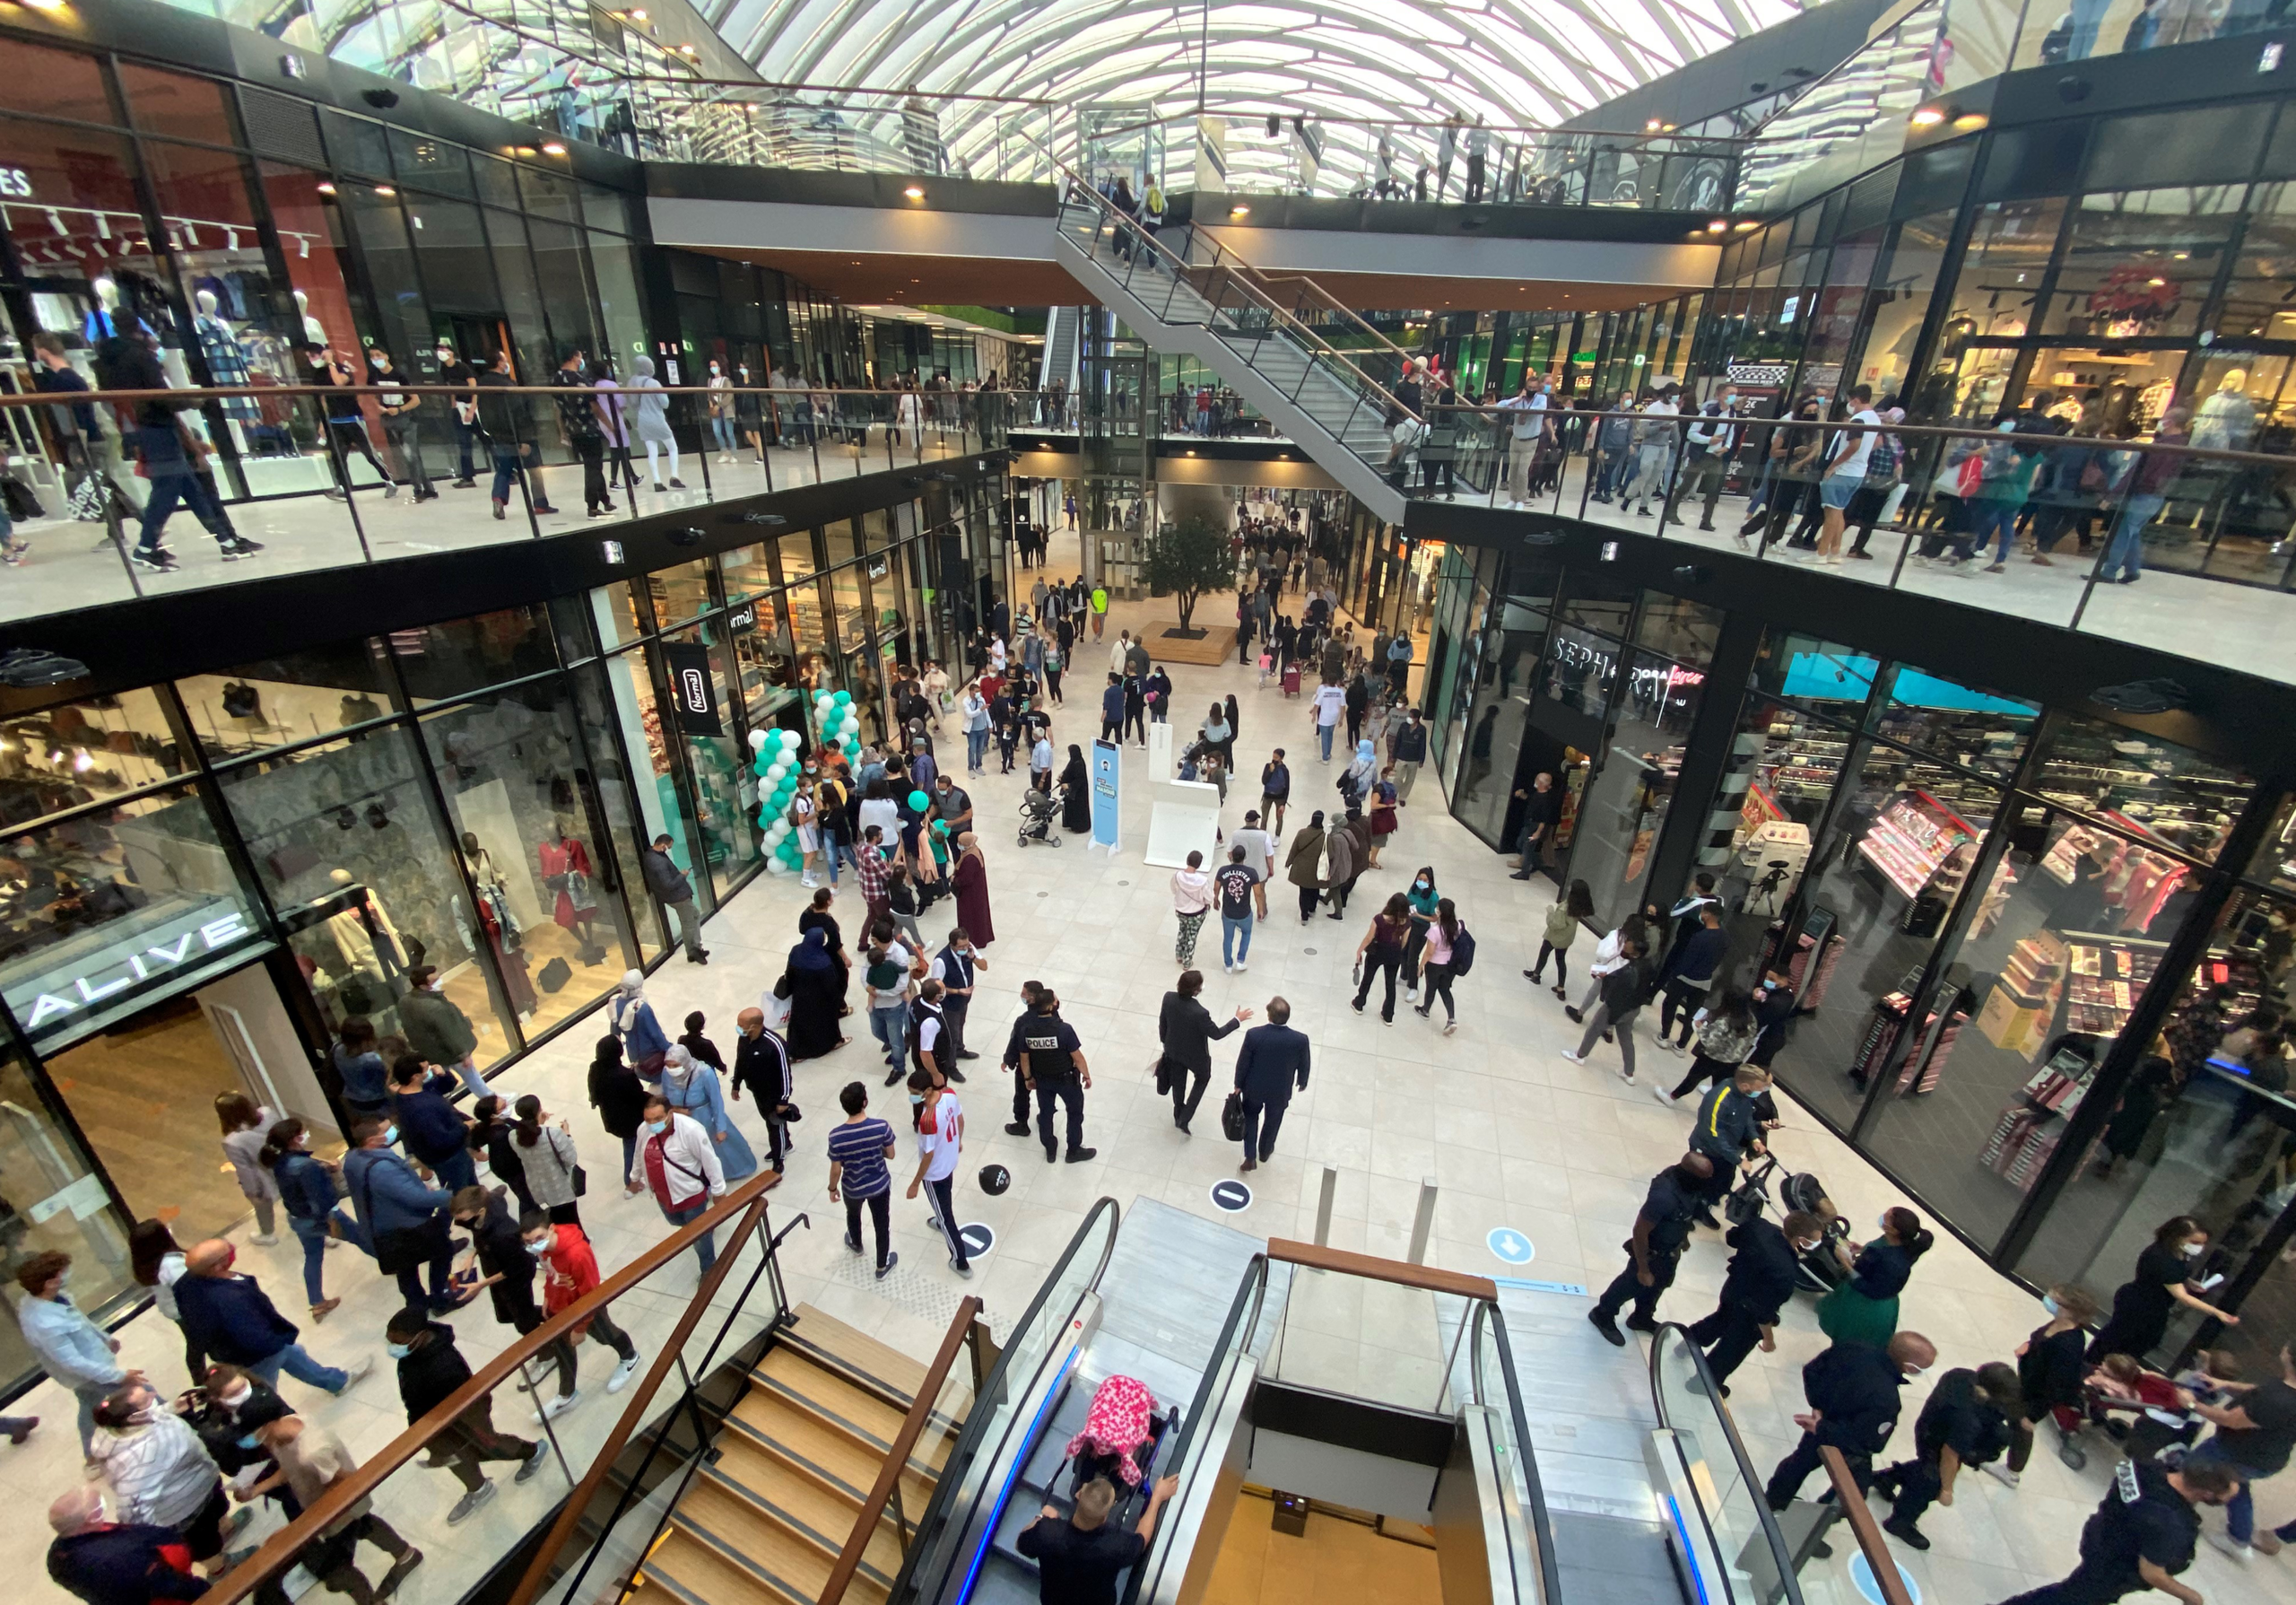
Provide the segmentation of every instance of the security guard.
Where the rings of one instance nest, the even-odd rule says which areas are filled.
[[[1814,1215],[1796,1210],[1787,1215],[1781,1226],[1759,1216],[1730,1230],[1725,1242],[1735,1251],[1715,1310],[1688,1329],[1692,1339],[1706,1349],[1708,1365],[1724,1397],[1728,1397],[1727,1378],[1759,1344],[1768,1353],[1775,1348],[1773,1330],[1798,1281],[1797,1255],[1822,1241],[1824,1226]]]
[[[1917,1550],[1927,1550],[1930,1541],[1918,1530],[1918,1520],[1933,1502],[1951,1507],[1956,1478],[1963,1467],[1983,1465],[2005,1453],[2010,1443],[2009,1417],[2020,1412],[2021,1401],[2016,1369],[1996,1361],[1975,1370],[1959,1367],[1942,1375],[1916,1420],[1914,1458],[1891,1466],[1874,1477],[1874,1486],[1893,1503],[1892,1513],[1883,1528]]]
[[[1786,1510],[1809,1475],[1822,1465],[1822,1446],[1833,1446],[1845,1456],[1861,1494],[1872,1486],[1872,1456],[1884,1447],[1894,1430],[1900,1408],[1899,1390],[1936,1361],[1935,1346],[1918,1333],[1899,1331],[1884,1350],[1857,1343],[1836,1342],[1804,1366],[1805,1396],[1812,1409],[1793,1418],[1805,1430],[1797,1445],[1775,1470],[1765,1488],[1765,1498],[1772,1512]]]
[[[1693,1150],[1653,1179],[1625,1247],[1631,1259],[1588,1313],[1588,1320],[1608,1342],[1623,1348],[1627,1341],[1616,1320],[1618,1310],[1631,1299],[1635,1308],[1624,1324],[1639,1331],[1656,1332],[1654,1312],[1658,1299],[1671,1283],[1714,1167],[1709,1160]]]
[[[1013,1121],[1004,1127],[1006,1134],[1023,1138],[1031,1135],[1030,1112],[1030,1091],[1021,1060],[1022,1035],[1032,1020],[1038,1000],[1045,991],[1040,982],[1031,980],[1022,982],[1023,1012],[1013,1024],[1001,1063],[1013,1074]]]
[[[2080,1565],[2065,1581],[2018,1595],[2002,1605],[2109,1605],[2141,1590],[2157,1590],[2187,1605],[2205,1605],[2201,1592],[2175,1580],[2193,1561],[2202,1525],[2196,1505],[2229,1504],[2241,1487],[2223,1464],[2187,1461],[2178,1470],[2123,1460],[2115,1471],[2113,1486],[2083,1528],[2079,1545]]]
[[[1048,989],[1039,991],[1033,1011],[1015,1027],[1023,1084],[1033,1090],[1037,1106],[1037,1132],[1049,1164],[1061,1157],[1053,1126],[1055,1103],[1065,1104],[1066,1112],[1066,1163],[1083,1163],[1094,1157],[1097,1150],[1083,1146],[1083,1091],[1091,1086],[1091,1072],[1075,1031],[1057,1016],[1057,997]]]

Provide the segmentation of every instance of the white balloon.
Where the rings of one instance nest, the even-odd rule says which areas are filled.
[[[765,730],[759,729],[751,731],[749,737],[749,746],[754,752],[761,750],[766,744],[768,734]]]
[[[780,746],[787,751],[794,752],[801,744],[801,737],[799,732],[784,728],[776,732],[779,739]]]
[[[776,760],[768,766],[765,778],[770,781],[778,782],[788,772],[789,766],[786,761]]]

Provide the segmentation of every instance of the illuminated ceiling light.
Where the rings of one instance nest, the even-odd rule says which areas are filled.
[[[1660,119],[1653,118],[1646,122],[1646,132],[1657,132],[1660,130],[1662,126]]]
[[[643,23],[648,20],[648,13],[643,9],[633,9],[628,13],[630,20]]]
[[[23,0],[25,4],[37,10],[48,13],[59,13],[68,9],[65,0]]]
[[[377,185],[374,191],[377,195],[384,196],[395,196],[397,192],[393,187],[387,185]]]
[[[1249,208],[1247,205],[1239,204],[1231,206],[1230,213],[1231,218],[1239,218],[1249,215]]]
[[[2167,282],[2164,278],[2154,277],[2147,280],[2147,287],[2164,287]]]
[[[1944,121],[1945,113],[1937,108],[1925,107],[1915,111],[1909,119],[1912,126],[1925,128],[1934,126]]]
[[[564,156],[567,153],[567,147],[563,143],[552,141],[544,144],[541,148],[544,153],[553,156]]]
[[[1751,231],[1760,226],[1758,220],[1741,220],[1735,225],[1736,230],[1740,231]]]
[[[1706,227],[1706,231],[1710,233],[1721,233],[1726,231],[1728,226],[1726,220],[1719,219],[1709,220]]]
[[[905,196],[912,201],[922,201],[926,196],[926,192],[920,186],[911,185],[905,188],[902,193]]]
[[[322,180],[315,186],[317,193],[326,196],[332,196],[337,193],[335,186],[331,182]]]
[[[691,44],[681,44],[675,48],[678,53],[688,57],[693,57],[697,54],[696,48]]]
[[[1953,119],[1952,126],[1956,131],[1966,133],[1977,131],[1987,126],[1989,119],[1985,114],[1972,112],[1961,115]]]
[[[524,158],[531,158],[537,154],[535,147],[524,145],[517,146],[515,153],[518,156]]]

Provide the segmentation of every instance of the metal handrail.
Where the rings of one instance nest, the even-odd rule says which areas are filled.
[[[1517,1460],[1522,1472],[1539,1568],[1543,1601],[1547,1605],[1560,1605],[1563,1599],[1551,1520],[1502,1313],[1495,1300],[1475,1305],[1473,1354],[1479,1356],[1487,1322],[1492,1333],[1507,1396],[1506,1404],[1517,1445]],[[1482,1367],[1474,1363],[1473,1371],[1477,1403],[1491,1404],[1482,1395]]]
[[[230,1605],[278,1577],[354,1504],[371,1496],[385,1479],[425,1450],[474,1405],[485,1400],[517,1371],[740,1211],[732,1236],[700,1285],[673,1335],[663,1345],[576,1494],[580,1496],[595,1486],[618,1457],[658,1386],[674,1367],[685,1341],[745,1243],[766,1216],[766,1192],[780,1180],[777,1173],[763,1172],[728,1191],[714,1208],[650,1246],[587,1295],[517,1339],[441,1403],[329,1488],[248,1558],[216,1580],[204,1598],[213,1605]],[[539,1560],[547,1562],[578,1513],[580,1499],[570,1502]],[[526,1605],[533,1591],[525,1588],[512,1604]]]
[[[1666,1395],[1661,1384],[1660,1365],[1669,1330],[1676,1335],[1693,1363],[1697,1380],[1723,1428],[1726,1441],[1738,1467],[1742,1486],[1750,1491],[1790,1605],[1803,1605],[1803,1598],[1788,1549],[1773,1512],[1758,1492],[1763,1486],[1745,1449],[1701,1349],[1680,1322],[1660,1322],[1650,1348],[1649,1369],[1654,1406],[1662,1427],[1674,1429],[1665,1409]]]
[[[983,1307],[980,1298],[970,1295],[962,1300],[887,1452],[875,1480],[815,1605],[839,1605],[907,1464],[923,1427],[935,1410],[942,1387],[970,1329]]]
[[[1021,1335],[1031,1330],[1043,1314],[1048,1296],[1105,1211],[1116,1217],[1085,1291],[1096,1288],[1109,1262],[1121,1224],[1121,1210],[1115,1199],[1104,1195],[1094,1203],[1057,1261],[1041,1281],[1030,1304],[1001,1344],[996,1364],[977,1391],[962,1433],[944,1461],[933,1495],[915,1523],[917,1538],[904,1556],[901,1570],[887,1592],[888,1601],[903,1600],[918,1563],[926,1546],[926,1533],[946,1516],[945,1505],[954,1499],[961,1471],[979,1452],[992,1410],[982,1405],[999,1397]]]
[[[1912,1598],[1866,1500],[1839,1448],[1823,1444],[1819,1452],[1832,1485],[1837,1507],[1848,1521],[1883,1596],[1883,1605],[1913,1605]]]

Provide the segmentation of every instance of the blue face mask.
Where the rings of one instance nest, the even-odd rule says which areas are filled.
[[[407,1357],[413,1351],[410,1345],[389,1341],[386,1346],[387,1354],[396,1358]]]
[[[2041,1301],[2045,1312],[2053,1319],[2061,1313],[2057,1302],[2051,1296],[2045,1295]]]
[[[657,1135],[665,1135],[670,1129],[670,1121],[665,1119],[661,1121],[648,1122],[648,1130]]]
[[[236,1440],[238,1447],[251,1450],[257,1448],[260,1443],[259,1436],[252,1432],[242,1435]]]
[[[384,1137],[384,1141],[386,1146],[395,1145],[399,1139],[399,1129],[394,1124],[387,1128]]]

